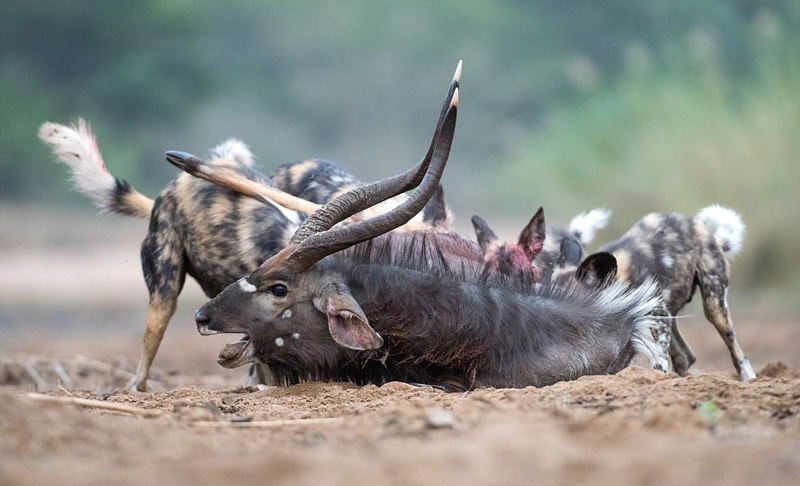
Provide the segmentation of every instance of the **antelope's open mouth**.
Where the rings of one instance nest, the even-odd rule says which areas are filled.
[[[251,342],[249,336],[245,335],[239,340],[228,344],[222,348],[217,358],[218,364],[226,368],[232,369],[249,363],[253,361],[253,347]]]

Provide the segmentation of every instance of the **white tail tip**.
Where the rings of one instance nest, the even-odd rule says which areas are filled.
[[[590,211],[579,214],[572,219],[569,226],[569,230],[584,246],[589,244],[594,238],[596,232],[606,226],[612,213],[611,210],[603,208],[597,208]]]
[[[235,138],[231,138],[224,141],[215,147],[210,151],[213,158],[229,159],[234,161],[247,167],[252,167],[254,159],[253,155],[247,145],[243,142]]]
[[[733,210],[719,205],[712,205],[701,210],[695,218],[704,224],[714,236],[718,244],[727,257],[732,257],[740,251],[743,244],[745,231],[745,226],[739,214]]]

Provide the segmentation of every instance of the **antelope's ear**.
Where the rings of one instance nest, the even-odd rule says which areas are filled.
[[[545,240],[545,234],[546,230],[544,213],[542,207],[540,207],[523,230],[520,235],[518,242],[518,246],[522,248],[523,252],[530,261],[534,260],[542,250]]]
[[[336,292],[319,299],[315,299],[314,303],[318,310],[326,314],[330,334],[339,345],[350,349],[359,350],[377,349],[383,346],[383,338],[373,330],[360,306],[348,292]]]
[[[607,252],[599,252],[588,256],[580,265],[575,272],[578,279],[589,285],[598,285],[602,288],[606,287],[616,278],[617,268],[617,262],[615,257],[611,254]]]
[[[500,246],[500,241],[484,219],[476,215],[474,215],[471,219],[482,254],[485,256],[490,249]]]

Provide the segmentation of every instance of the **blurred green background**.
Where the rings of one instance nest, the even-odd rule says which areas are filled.
[[[110,170],[153,198],[177,172],[162,159],[166,150],[179,149],[201,154],[225,138],[236,135],[250,145],[265,173],[280,164],[314,156],[336,161],[367,181],[401,170],[423,156],[448,82],[459,58],[464,60],[459,125],[444,184],[461,229],[468,232],[470,215],[477,213],[496,223],[502,235],[512,239],[539,205],[544,205],[549,224],[566,224],[575,213],[602,205],[615,211],[610,227],[598,235],[597,244],[615,238],[649,211],[672,211],[694,214],[712,202],[739,210],[749,228],[744,250],[733,266],[734,291],[740,299],[761,306],[797,309],[800,215],[800,0],[510,1],[226,1],[150,0],[134,1],[2,1],[0,7],[0,207],[94,213],[91,203],[70,189],[66,168],[56,164],[35,133],[43,121],[67,123],[82,117],[91,122]]]

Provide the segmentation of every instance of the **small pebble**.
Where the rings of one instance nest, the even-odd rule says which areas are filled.
[[[426,423],[429,428],[438,429],[443,428],[447,428],[451,429],[455,427],[456,421],[452,413],[439,408],[432,408],[427,411]]]

